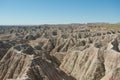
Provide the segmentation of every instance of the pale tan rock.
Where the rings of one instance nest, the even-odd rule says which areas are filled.
[[[25,26],[20,26],[0,27],[0,40],[4,42],[5,42],[5,44],[1,43],[0,50],[0,80],[5,80],[9,79],[14,80],[120,80],[120,70],[119,72],[120,64],[120,38],[119,40],[120,31],[118,30],[112,29],[113,24],[97,24],[91,23],[93,24],[79,24],[57,25],[47,25],[33,26],[29,26],[29,28]],[[118,29],[119,25],[116,25]]]

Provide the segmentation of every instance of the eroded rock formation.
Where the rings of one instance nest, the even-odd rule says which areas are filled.
[[[26,27],[28,26],[12,26],[0,27],[0,80],[10,80],[8,79],[15,80],[120,80],[120,33],[119,29],[118,29],[120,25],[112,24],[69,24],[67,25],[50,25],[32,26]]]

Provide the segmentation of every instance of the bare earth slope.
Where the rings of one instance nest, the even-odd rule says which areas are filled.
[[[30,26],[0,26],[0,80],[53,80],[120,80],[120,25],[116,24],[69,24],[67,25],[52,25]]]

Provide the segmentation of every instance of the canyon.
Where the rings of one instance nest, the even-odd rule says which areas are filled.
[[[32,25],[24,26],[0,26],[0,80],[120,80],[120,24],[96,23],[91,23],[87,24],[70,24],[48,25],[38,25],[30,26]]]

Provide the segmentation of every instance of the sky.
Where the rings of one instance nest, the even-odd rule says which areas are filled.
[[[31,25],[48,24],[61,24],[78,23],[84,23],[101,22],[106,22],[113,23],[120,22],[120,0],[0,0],[0,25]]]

